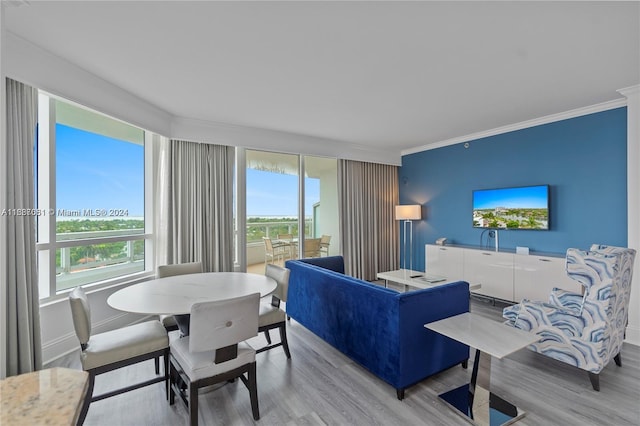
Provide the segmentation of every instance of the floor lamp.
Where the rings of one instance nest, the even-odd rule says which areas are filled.
[[[412,271],[412,250],[413,246],[412,239],[412,221],[421,219],[421,205],[395,205],[395,220],[403,220],[403,269],[406,270],[407,256],[407,226],[409,229],[409,270]]]

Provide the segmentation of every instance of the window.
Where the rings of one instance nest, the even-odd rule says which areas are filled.
[[[251,150],[246,150],[246,246],[247,271],[257,273],[264,273],[264,263],[274,261],[282,261],[286,258],[295,256],[299,232],[299,156],[294,154],[288,154]]]
[[[339,254],[339,234],[337,180],[337,159],[253,150],[237,150],[242,154],[238,157],[239,164],[236,170],[245,170],[242,177],[237,176],[238,182],[244,182],[245,192],[236,197],[236,204],[244,203],[244,207],[235,210],[247,212],[243,218],[236,217],[236,246],[245,245],[245,257],[241,258],[242,249],[236,251],[236,267],[255,273],[264,273],[266,263],[276,263],[282,265],[285,260],[290,258],[323,256]],[[243,234],[237,231],[244,226],[247,231]]]
[[[145,238],[150,237],[145,232],[145,132],[138,128],[63,100],[41,93],[39,99],[36,178],[36,192],[38,211],[48,211],[48,215],[38,216],[38,234],[37,239],[40,298],[50,297],[74,287],[89,284],[116,281],[145,271]]]

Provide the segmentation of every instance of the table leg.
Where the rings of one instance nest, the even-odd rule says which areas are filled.
[[[470,383],[464,385],[440,395],[440,398],[447,402],[458,413],[464,415],[467,420],[474,424],[491,426],[506,425],[513,423],[524,416],[525,412],[509,402],[494,394],[490,390],[491,356],[476,349],[473,369]]]
[[[180,336],[183,337],[189,336],[190,332],[190,314],[182,314],[180,315],[176,315],[174,316],[180,332]]]

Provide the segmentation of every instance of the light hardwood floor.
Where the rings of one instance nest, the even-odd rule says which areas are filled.
[[[437,398],[438,394],[467,382],[471,371],[472,357],[468,371],[457,366],[430,378],[408,389],[404,401],[397,401],[395,390],[292,320],[287,326],[292,359],[288,361],[280,347],[257,355],[259,403],[261,420],[253,422],[247,388],[239,381],[199,395],[199,425],[408,425],[463,425],[468,424]],[[612,362],[601,374],[601,392],[593,391],[586,372],[524,349],[502,360],[492,360],[492,390],[526,411],[527,415],[517,425],[640,425],[640,347],[625,344],[622,353],[622,368]],[[169,406],[161,383],[91,404],[85,425],[184,425],[188,423],[187,411],[178,399],[174,406]],[[100,392],[153,374],[153,363],[149,362],[100,376],[96,379],[96,391]],[[494,306],[484,301],[472,299],[472,311],[500,321],[502,306]],[[81,368],[76,354],[56,363],[74,368]],[[266,341],[260,335],[249,342],[259,348]]]

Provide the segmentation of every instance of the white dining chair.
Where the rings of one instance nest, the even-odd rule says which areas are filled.
[[[189,262],[187,263],[171,264],[158,266],[157,273],[157,278],[161,278],[180,275],[199,273],[203,273],[203,267],[202,262]],[[189,324],[189,315],[179,315],[161,314],[159,316],[159,320],[168,332],[180,329],[178,322],[182,323],[182,328],[188,330]],[[155,363],[155,369],[157,375],[159,371],[159,358],[156,358]]]
[[[198,391],[203,387],[240,378],[249,391],[253,417],[256,422],[259,418],[256,372],[255,350],[243,341],[258,335],[258,314],[260,294],[254,293],[249,295],[221,301],[195,303],[191,309],[191,327],[189,336],[172,340],[170,346],[170,382],[169,403],[174,404],[176,393],[188,407],[190,424],[194,426],[198,424]]]
[[[164,265],[158,266],[157,273],[157,278],[161,278],[179,275],[183,275],[203,272],[203,267],[202,262],[191,262],[185,263]],[[174,315],[160,315],[159,318],[164,327],[169,331],[178,330],[178,325]]]
[[[259,313],[259,332],[263,332],[267,341],[268,345],[255,351],[258,353],[282,346],[288,359],[291,358],[287,339],[286,330],[285,311],[282,309],[281,302],[287,302],[288,285],[290,274],[290,270],[273,264],[267,264],[265,275],[272,278],[277,282],[277,286],[268,302],[261,302]],[[280,342],[273,345],[269,334],[269,330],[279,328],[280,338]]]
[[[83,370],[89,372],[89,381],[87,395],[79,416],[78,425],[83,423],[91,403],[159,382],[165,382],[165,387],[168,393],[169,380],[168,369],[169,351],[169,341],[167,332],[158,320],[144,322],[97,334],[91,334],[91,309],[86,295],[81,287],[76,287],[69,295],[72,316],[75,332],[80,343],[81,350],[80,357]],[[99,395],[93,396],[95,376],[123,367],[151,359],[158,358],[164,356],[164,375],[146,381],[137,383]]]

